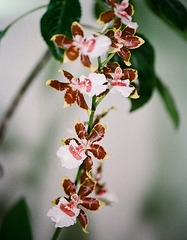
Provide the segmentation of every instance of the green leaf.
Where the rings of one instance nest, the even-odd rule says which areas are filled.
[[[138,99],[131,99],[131,108],[130,110],[131,112],[140,108],[141,107],[151,99],[154,90],[155,84],[154,60],[155,56],[154,55],[154,51],[153,47],[148,40],[143,37],[142,37],[145,41],[145,43],[139,48],[132,51],[131,50],[132,55],[131,58],[132,68],[134,68],[138,70],[138,75],[139,85],[137,89],[140,96]]]
[[[149,42],[149,41],[144,38],[146,37],[142,37],[145,41],[145,43],[139,48],[132,51],[131,52],[132,54],[131,59],[132,67],[138,70],[138,77],[139,83],[138,92],[140,96],[138,99],[131,99],[131,108],[130,110],[131,112],[140,108],[141,107],[151,99],[153,91],[154,91],[155,83],[154,59],[155,58],[154,54],[154,50],[152,46]]]
[[[0,41],[1,41],[3,37],[4,37],[6,33],[9,29],[10,28],[20,20],[26,16],[32,13],[45,7],[46,7],[46,5],[42,5],[42,6],[37,7],[28,11],[15,19],[5,28],[2,30],[0,30]]]
[[[13,240],[17,239],[22,240],[32,240],[32,236],[31,225],[29,219],[28,208],[26,203],[24,199],[22,197],[9,211],[5,216],[2,223],[0,231],[0,239],[5,240]]]
[[[10,27],[6,27],[4,30],[0,30],[0,42],[4,36],[9,28]]]
[[[81,7],[79,1],[80,0],[51,0],[48,6],[48,8],[46,12],[41,19],[40,25],[41,29],[41,33],[44,39],[54,56],[57,60],[61,61],[63,57],[64,50],[59,48],[51,41],[50,42],[51,37],[55,34],[64,34],[69,37],[71,37],[71,28],[72,22],[77,21],[79,21],[81,16]]]
[[[155,13],[160,17],[163,19],[172,26],[174,26],[183,31],[183,30],[187,29],[187,10],[183,4],[180,1],[176,0],[146,0],[146,1],[153,11]]]
[[[168,88],[161,82],[159,78],[156,78],[156,85],[158,92],[159,92],[165,106],[168,112],[175,127],[178,128],[180,123],[179,114],[174,101],[170,92]]]

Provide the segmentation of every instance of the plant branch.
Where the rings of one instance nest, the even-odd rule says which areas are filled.
[[[14,20],[2,31],[0,31],[1,35],[0,33],[0,40],[2,38],[9,28],[21,19],[30,14],[45,7],[47,7],[47,5],[43,5],[41,6],[40,6],[30,10],[18,17]]]
[[[35,66],[28,77],[25,80],[23,84],[17,93],[12,102],[10,106],[4,116],[1,122],[0,127],[0,145],[1,145],[7,126],[17,107],[19,103],[24,95],[26,91],[29,87],[36,77],[44,67],[50,58],[51,56],[51,54],[49,50],[47,50]]]
[[[51,240],[56,240],[58,237],[60,233],[61,229],[62,228],[56,228],[56,231],[55,231],[53,236]]]

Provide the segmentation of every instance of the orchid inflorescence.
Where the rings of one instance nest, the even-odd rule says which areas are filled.
[[[109,110],[105,110],[102,114],[95,116],[95,112],[98,105],[101,101],[109,92],[114,93],[118,93],[123,97],[138,98],[139,96],[134,84],[131,84],[139,77],[136,69],[129,68],[131,55],[130,50],[137,48],[144,43],[143,39],[135,35],[138,24],[132,21],[132,16],[134,12],[133,7],[128,0],[124,0],[120,3],[115,0],[106,0],[111,10],[101,13],[97,23],[100,24],[106,24],[113,21],[113,29],[105,29],[99,33],[95,33],[89,36],[85,37],[83,27],[77,22],[73,22],[71,27],[72,39],[62,34],[56,34],[50,39],[60,48],[65,49],[63,60],[64,63],[75,61],[80,55],[80,60],[83,66],[91,70],[89,76],[73,76],[70,72],[60,69],[65,78],[65,82],[61,82],[55,79],[50,79],[45,84],[59,91],[65,91],[64,98],[64,107],[72,106],[76,102],[79,107],[87,111],[89,115],[89,122],[82,122],[78,119],[75,123],[75,131],[77,138],[71,137],[61,141],[62,145],[57,149],[57,155],[61,163],[62,167],[69,169],[77,168],[78,170],[75,182],[73,182],[67,177],[62,179],[62,187],[67,197],[58,197],[53,202],[53,207],[49,210],[47,214],[55,224],[56,228],[67,227],[76,223],[76,218],[80,221],[83,231],[87,233],[88,218],[85,212],[82,208],[93,211],[99,210],[105,205],[117,200],[117,197],[109,191],[101,180],[102,174],[102,162],[110,156],[104,148],[98,143],[105,137],[106,125],[100,122],[101,118],[107,114]],[[127,67],[122,70],[119,63],[110,61],[115,54],[122,58]],[[95,173],[93,173],[93,157],[101,162]],[[92,105],[90,109],[85,99],[84,95],[88,95],[92,100]],[[98,58],[98,67],[93,66],[91,60],[95,58]],[[105,61],[101,63],[101,56],[108,54]],[[93,197],[87,197],[92,193]]]

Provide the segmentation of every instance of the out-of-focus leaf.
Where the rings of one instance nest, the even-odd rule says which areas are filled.
[[[4,174],[4,170],[2,164],[0,162],[0,178],[1,180]]]
[[[9,28],[9,27],[4,28],[6,29],[0,30],[0,42],[4,36]]]
[[[138,70],[138,75],[139,85],[137,89],[140,96],[138,99],[131,99],[131,108],[130,110],[131,112],[140,108],[141,107],[150,100],[155,86],[155,77],[154,64],[154,60],[155,56],[154,55],[154,51],[153,47],[148,40],[143,37],[142,37],[145,41],[145,43],[139,48],[132,51],[131,50],[132,55],[131,59],[132,67]]]
[[[96,19],[98,19],[100,15],[100,13],[104,12],[108,10],[109,10],[109,9],[108,5],[107,5],[105,0],[95,0],[94,9],[94,15]]]
[[[36,11],[45,7],[46,7],[46,5],[42,5],[42,6],[37,7],[28,11],[15,19],[5,28],[2,30],[0,30],[0,41],[1,41],[3,37],[4,37],[6,33],[9,29],[11,27],[20,20],[26,16]]]
[[[13,240],[17,239],[22,240],[32,240],[32,235],[31,226],[29,218],[28,209],[27,205],[24,199],[22,198],[14,205],[6,215],[3,220],[0,231],[0,239],[5,240]]]
[[[187,10],[183,4],[180,1],[176,0],[146,0],[146,1],[153,11],[155,13],[160,17],[162,18],[171,25],[174,26],[183,31],[183,30],[187,29]]]
[[[172,120],[175,127],[178,128],[180,120],[179,118],[179,114],[174,101],[170,92],[168,88],[161,82],[159,78],[156,78],[156,86],[166,108]]]
[[[55,34],[64,34],[69,37],[71,37],[71,28],[72,22],[77,21],[79,21],[81,16],[81,7],[79,1],[80,0],[51,0],[48,6],[48,8],[46,12],[41,19],[40,25],[41,29],[41,33],[45,41],[56,59],[61,61],[63,56],[64,50],[59,48],[51,41],[50,42],[51,37]]]

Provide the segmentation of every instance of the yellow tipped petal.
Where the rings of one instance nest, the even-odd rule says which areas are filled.
[[[51,81],[51,79],[50,79],[46,81],[45,85],[48,86],[50,85]]]

